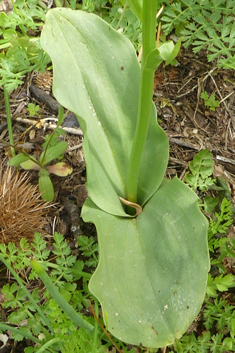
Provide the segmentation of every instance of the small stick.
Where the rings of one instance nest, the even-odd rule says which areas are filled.
[[[199,150],[198,146],[195,145],[189,142],[185,142],[185,141],[169,137],[169,142],[172,143],[176,144],[180,146],[196,150]]]
[[[52,130],[53,130],[58,127],[57,126],[56,124],[49,124],[44,121],[44,119],[42,119],[39,121],[37,121],[29,119],[18,117],[14,120],[27,124],[32,125],[36,125],[41,123],[41,125],[45,128]],[[80,136],[83,136],[83,133],[81,129],[79,128],[59,127],[61,128],[66,132],[72,134]]]
[[[231,163],[229,164],[235,165],[235,160],[231,159],[218,155],[217,154],[216,159],[226,163]]]
[[[161,30],[161,22],[159,22],[157,32],[156,47],[157,49],[159,45],[160,32]]]
[[[81,143],[79,144],[74,146],[67,149],[68,152],[70,152],[81,148],[83,144]]]

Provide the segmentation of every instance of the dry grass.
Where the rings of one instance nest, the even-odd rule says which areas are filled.
[[[48,203],[45,203],[41,198],[38,186],[34,186],[29,183],[29,178],[27,173],[21,174],[17,171],[8,167],[7,167],[3,173],[3,169],[0,165],[0,243],[8,244],[10,242],[19,243],[22,236],[28,240],[31,240],[35,232],[45,233],[44,228],[48,221],[47,216],[48,208],[52,206]]]

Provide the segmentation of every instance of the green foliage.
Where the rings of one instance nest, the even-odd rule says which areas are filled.
[[[75,256],[71,255],[71,251],[70,248],[61,234],[57,233],[54,234],[54,241],[53,245],[54,249],[52,251],[54,262],[52,263],[49,258],[51,253],[47,248],[47,244],[46,242],[39,233],[35,233],[34,239],[30,245],[23,237],[20,242],[20,246],[19,248],[13,243],[11,241],[7,247],[5,244],[0,244],[0,251],[2,256],[8,261],[11,266],[20,271],[26,268],[31,266],[30,260],[32,257],[41,263],[45,270],[52,268],[51,274],[53,278],[55,277],[56,284],[60,286],[64,285],[63,280],[61,283],[60,279],[65,279],[70,282],[73,280],[71,269],[74,265],[76,260]],[[33,269],[29,275],[29,280],[32,280],[38,277]]]
[[[91,237],[83,236],[79,236],[78,241],[79,248],[82,253],[83,256],[89,258],[89,259],[85,261],[85,264],[89,267],[97,267],[98,263],[98,244],[96,243],[94,243],[94,239]]]
[[[224,338],[223,334],[217,334],[211,335],[210,331],[205,331],[202,336],[197,337],[192,333],[183,337],[182,340],[176,342],[174,346],[177,353],[206,353],[210,352],[215,353],[222,353],[228,351],[230,352],[235,350],[234,340],[228,337]],[[168,353],[174,353],[172,350]]]
[[[217,331],[222,333],[225,335],[229,334],[233,340],[233,345],[235,342],[234,343],[235,331],[235,306],[231,305],[230,305],[224,300],[222,298],[218,299],[216,297],[216,299],[208,301],[206,301],[206,304],[204,310],[203,309],[204,325],[208,331],[209,330],[214,326],[216,325]]]
[[[201,97],[204,101],[205,106],[209,107],[210,110],[215,111],[215,107],[216,108],[220,106],[220,102],[215,98],[215,93],[212,93],[210,97],[209,97],[207,92],[202,92],[201,95]]]
[[[135,47],[135,49],[139,51],[142,44],[142,26],[141,22],[135,15],[131,9],[126,6],[121,6],[120,2],[114,2],[110,11],[105,16],[105,12],[102,16],[110,25],[120,33],[122,33],[132,42]]]
[[[212,158],[211,159],[212,155],[208,150],[205,149],[196,154],[192,161],[189,163],[189,167],[190,171],[186,173],[184,178],[186,183],[188,183],[193,189],[195,191],[198,189],[202,191],[205,191],[215,184],[215,179],[212,179],[211,174],[212,176],[214,162]]]
[[[175,352],[180,353],[186,353],[190,352],[197,353],[202,352],[206,353],[211,352],[217,353],[230,352],[235,352],[235,342],[234,338],[235,332],[235,307],[227,303],[227,301],[221,298],[219,299],[212,299],[205,301],[205,306],[203,310],[203,332],[202,336],[198,336],[192,333],[186,335],[179,341],[174,344]],[[169,351],[172,353],[174,351]],[[214,334],[211,332],[215,332]]]
[[[207,57],[209,62],[218,59],[218,67],[229,68],[234,68],[235,66],[234,52],[235,34],[235,26],[233,18],[235,14],[235,1],[231,0],[224,1],[222,0],[195,0],[185,0],[179,1],[179,0],[165,7],[163,14],[161,18],[162,24],[162,28],[167,35],[173,30],[175,30],[177,35],[183,36],[184,46],[187,47],[192,44],[194,53],[196,53],[203,49],[207,49],[208,53]]]
[[[228,291],[229,288],[231,288],[235,287],[235,276],[234,276],[231,274],[229,274],[225,276],[221,275],[214,278],[209,274],[208,279],[207,290],[207,294],[212,297],[216,298],[218,294],[217,295],[217,291],[224,292],[224,291]]]
[[[61,351],[62,347],[67,347],[69,339],[73,339],[74,347],[82,347],[88,340],[93,341],[92,334],[79,329],[67,316],[51,296],[47,289],[34,289],[31,295],[35,302],[40,308],[51,324],[49,329],[38,313],[35,306],[30,300],[25,292],[17,283],[3,285],[2,292],[4,298],[3,307],[11,311],[8,317],[8,323],[14,325],[19,324],[25,321],[27,325],[20,325],[16,332],[12,331],[12,338],[18,341],[22,340],[26,334],[36,337],[41,337],[43,345],[49,342],[53,339],[59,339],[60,344],[55,340],[56,343],[52,345],[53,352]],[[31,258],[37,259],[45,269],[50,269],[51,277],[54,284],[59,290],[61,295],[77,310],[81,310],[89,305],[86,299],[87,292],[77,290],[73,275],[72,269],[76,262],[76,257],[72,255],[70,248],[61,234],[55,233],[54,238],[53,249],[51,252],[47,248],[47,243],[37,232],[31,245],[25,239],[21,239],[20,248],[17,248],[12,242],[7,246],[0,243],[0,255],[14,268],[19,272],[31,267]],[[31,281],[39,277],[32,268],[28,278]],[[25,352],[29,353],[37,352],[39,346],[26,348]],[[97,347],[101,347],[101,343],[97,340]],[[97,350],[97,352],[104,352],[104,347],[103,350]],[[85,274],[85,280],[87,279]]]
[[[3,12],[0,13],[0,47],[1,51],[0,56],[0,86],[4,86],[9,91],[15,89],[18,85],[23,83],[23,79],[26,73],[35,70],[43,72],[50,61],[49,57],[46,54],[41,48],[39,38],[39,27],[43,25],[45,17],[45,10],[38,5],[38,1],[34,0],[30,0],[29,2],[22,0],[17,0],[15,5],[13,1],[13,12],[8,13],[7,15]]]
[[[220,208],[220,212],[215,212],[214,218],[210,218],[208,233],[209,249],[213,252],[224,244],[226,240],[226,238],[222,237],[222,238],[218,236],[223,234],[225,236],[230,227],[233,223],[233,213],[231,201],[230,201],[225,198],[222,201]]]
[[[105,348],[101,346],[101,343],[98,339],[97,345],[93,351],[93,342],[91,339],[91,335],[86,332],[85,330],[81,329],[80,329],[76,332],[74,332],[68,337],[64,340],[62,349],[62,353],[72,353],[70,352],[77,353],[92,353],[90,352],[99,353],[103,353],[105,352]]]

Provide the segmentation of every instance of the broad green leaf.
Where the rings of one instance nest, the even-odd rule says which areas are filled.
[[[196,194],[178,179],[174,179],[158,189],[158,190],[145,206],[142,213],[136,219],[126,219],[108,214],[99,209],[89,198],[86,202],[81,215],[86,222],[94,222],[98,230],[99,250],[99,264],[90,281],[89,288],[101,303],[106,326],[111,333],[120,340],[132,344],[155,348],[164,347],[171,344],[185,332],[200,310],[205,295],[209,265],[209,260],[207,244],[207,230],[208,224],[206,219],[199,210]]]
[[[52,160],[57,158],[62,155],[65,151],[67,147],[67,142],[65,141],[61,141],[55,146],[51,147],[44,151],[43,152],[40,156],[40,162],[42,165],[43,166],[47,164],[52,161]]]
[[[8,164],[11,166],[17,166],[22,163],[30,159],[31,158],[27,155],[22,153],[17,154],[15,157],[14,157],[9,160]]]
[[[45,169],[41,169],[39,173],[39,189],[42,194],[42,199],[48,202],[51,201],[53,201],[54,197],[54,190],[53,185],[49,176],[49,174]]]
[[[126,194],[125,188],[131,148],[136,125],[140,78],[140,68],[133,45],[127,38],[114,30],[103,20],[95,15],[79,11],[57,8],[48,12],[41,39],[42,46],[52,59],[54,72],[53,92],[57,100],[65,107],[80,117],[79,121],[84,134],[83,148],[87,169],[87,182],[86,186],[90,197],[97,206],[109,213],[122,216],[127,216],[120,201],[119,196],[125,198]],[[164,131],[157,125],[155,108],[153,105],[151,123],[140,169],[138,200],[143,205],[157,190],[163,179],[168,159],[168,141]]]

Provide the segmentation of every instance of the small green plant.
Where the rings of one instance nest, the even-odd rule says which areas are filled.
[[[226,234],[230,227],[233,223],[233,213],[231,201],[224,198],[222,201],[220,209],[220,213],[215,212],[215,219],[211,218],[210,221],[208,234],[209,236],[209,240],[215,235],[222,234]]]
[[[235,276],[231,275],[233,274],[224,275],[226,276],[220,275],[214,278],[209,274],[208,279],[207,292],[208,296],[216,298],[218,295],[217,291],[223,292],[228,291],[229,288],[234,288],[235,286]]]
[[[81,235],[83,236],[79,236],[78,241],[79,248],[82,253],[83,256],[89,258],[89,259],[85,261],[86,266],[91,267],[97,267],[98,263],[98,244],[93,241],[95,240],[91,237],[87,237],[89,236]]]
[[[212,154],[207,150],[202,150],[197,154],[189,164],[189,171],[187,171],[184,178],[185,182],[192,187],[194,191],[213,191],[217,192],[218,196],[214,197],[208,194],[204,198],[203,202],[199,205],[208,213],[213,213],[216,207],[222,202],[222,208],[231,198],[231,194],[226,183],[226,181],[219,177],[216,179],[213,178],[214,163]]]
[[[34,103],[29,103],[27,107],[28,113],[29,111],[29,116],[32,117],[36,115],[39,117],[40,117],[40,114],[38,113],[40,108],[39,105],[35,105]]]
[[[215,93],[212,93],[209,98],[207,91],[206,93],[206,91],[201,93],[201,97],[204,101],[205,106],[209,107],[210,110],[215,111],[216,108],[220,106],[220,102],[215,98]]]
[[[208,150],[205,149],[196,154],[192,161],[189,164],[189,169],[191,170],[186,173],[184,178],[185,182],[189,184],[195,192],[198,189],[202,191],[206,191],[206,190],[210,189],[210,187],[214,186],[216,180],[212,178],[214,162],[212,158],[211,159],[212,155]]]
[[[205,48],[208,52],[207,56],[209,63],[217,58],[217,65],[226,69],[235,67],[234,51],[235,35],[235,30],[233,17],[235,13],[235,2],[232,0],[225,1],[221,0],[195,0],[185,0],[181,1],[179,0],[171,4],[168,1],[161,18],[162,24],[162,28],[167,35],[173,30],[175,30],[177,35],[183,37],[184,45],[186,47],[192,45],[194,53],[196,53]]]
[[[24,152],[20,153],[14,157],[9,161],[9,165],[14,166],[20,166],[26,170],[37,170],[39,173],[39,189],[42,194],[42,198],[46,201],[52,201],[54,198],[54,190],[52,182],[50,178],[49,174],[52,173],[59,176],[66,176],[72,173],[72,168],[67,164],[63,162],[59,162],[55,164],[47,165],[52,161],[56,159],[62,159],[64,153],[67,148],[67,142],[59,140],[59,136],[63,136],[65,134],[64,130],[60,128],[63,120],[63,110],[60,106],[58,122],[57,128],[53,132],[53,133],[47,136],[46,141],[42,146],[43,150],[38,160],[30,155]]]
[[[234,250],[235,248],[235,244],[233,239],[227,239],[226,236],[230,228],[233,223],[233,219],[234,215],[231,201],[224,198],[221,203],[220,207],[220,211],[215,213],[210,220],[208,232],[208,241],[210,250],[213,255],[211,260],[211,264],[218,266],[220,272],[224,274],[225,272],[224,265],[223,267],[222,263],[225,257],[229,257],[234,258],[235,256]]]
[[[208,224],[199,209],[195,193],[180,180],[163,180],[167,165],[169,149],[167,136],[156,122],[156,109],[152,101],[154,74],[157,67],[163,62],[171,64],[179,52],[181,41],[174,45],[172,41],[161,43],[156,49],[156,22],[157,0],[128,0],[129,5],[142,24],[142,35],[143,51],[140,65],[137,59],[135,49],[128,39],[97,16],[89,13],[67,9],[53,9],[48,12],[41,39],[42,48],[51,56],[54,70],[54,95],[61,104],[78,116],[84,135],[83,149],[86,162],[88,199],[83,207],[82,218],[93,223],[97,226],[99,245],[99,264],[89,283],[89,289],[101,302],[104,322],[107,328],[114,336],[127,343],[153,348],[163,347],[171,344],[184,333],[199,311],[205,294],[209,261],[206,235]],[[38,266],[38,271],[44,283],[48,285],[48,279]]]
[[[206,303],[203,313],[204,320],[204,324],[207,330],[209,330],[216,325],[217,331],[222,332],[226,337],[229,333],[230,337],[229,342],[232,342],[234,347],[235,327],[235,306],[228,304],[226,300],[220,299],[208,300],[204,303]],[[232,350],[232,346],[230,349]]]

